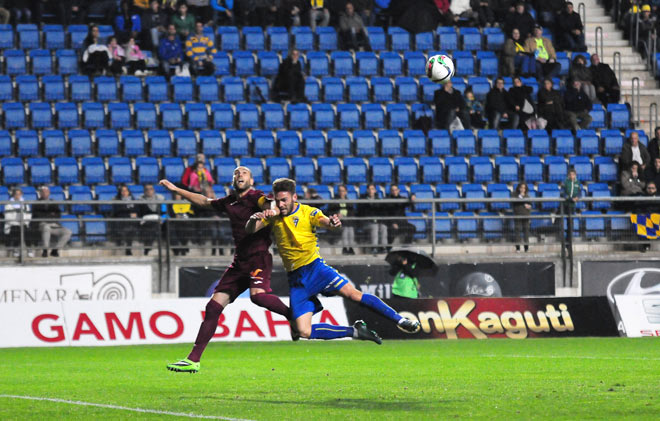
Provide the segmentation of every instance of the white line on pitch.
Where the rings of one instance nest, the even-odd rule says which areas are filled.
[[[490,354],[486,354],[481,357],[494,358],[529,358],[552,359],[578,359],[601,360],[623,360],[646,361],[660,361],[660,358],[636,357],[620,357],[598,356],[573,356],[569,355],[561,356],[557,356],[523,355],[506,355]]]
[[[144,413],[182,417],[190,418],[211,419],[216,419],[230,421],[250,421],[244,419],[216,416],[210,416],[187,413],[183,413],[139,408],[134,408],[108,404],[103,404],[88,402],[67,400],[63,399],[39,397],[15,395],[0,394],[0,398],[21,399],[39,401],[44,401],[81,406],[87,406],[120,410]]]

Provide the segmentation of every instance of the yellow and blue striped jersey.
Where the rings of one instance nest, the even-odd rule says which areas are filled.
[[[266,225],[270,225],[275,238],[276,243],[286,271],[291,272],[314,261],[320,257],[316,228],[320,226],[320,219],[325,217],[321,210],[310,206],[297,203],[295,209],[290,215],[283,217],[279,215],[262,221]]]

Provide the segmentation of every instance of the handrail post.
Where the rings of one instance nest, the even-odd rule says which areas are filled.
[[[586,5],[582,2],[578,4],[578,14],[579,14],[584,26],[586,27],[587,20],[586,9]]]
[[[639,23],[640,19],[639,17],[640,13],[636,13],[635,15],[634,13],[635,23],[635,34],[633,42],[633,47],[637,48],[637,45],[639,41]]]
[[[20,208],[19,217],[19,232],[20,236],[19,251],[19,263],[22,264],[24,263],[26,253],[25,244],[25,237],[24,218],[25,220],[24,211],[26,210],[23,203],[19,202],[19,210]]]
[[[603,30],[602,26],[598,26],[595,30],[595,50],[598,55],[602,60],[604,48],[603,43]]]
[[[657,103],[654,102],[649,105],[649,133],[654,133],[654,129],[658,124],[658,108]]]
[[[619,84],[622,84],[622,78],[621,80],[622,75],[621,66],[622,59],[621,58],[621,52],[617,51],[613,53],[613,69],[616,75],[617,80]],[[618,62],[618,67],[617,65]]]
[[[431,232],[432,245],[431,256],[433,257],[435,256],[436,246],[436,203],[434,200],[431,204],[432,206],[431,213],[432,211]]]
[[[162,289],[163,270],[162,257],[162,217],[161,213],[158,213],[158,222],[156,227],[156,231],[158,250],[158,276],[159,292],[164,292]]]
[[[640,109],[639,111],[640,103],[640,82],[638,77],[634,77],[632,80],[632,121],[635,128],[640,122]]]

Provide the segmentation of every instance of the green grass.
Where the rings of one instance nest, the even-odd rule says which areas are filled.
[[[213,343],[207,348],[200,373],[190,374],[167,372],[164,365],[187,355],[189,345],[94,348],[0,349],[0,394],[46,397],[147,409],[256,420],[399,419],[411,420],[479,417],[483,419],[657,419],[660,412],[660,344],[657,339],[586,338],[578,339],[387,341],[382,345],[352,341],[285,343]],[[76,406],[62,403],[0,398],[0,419],[112,419],[166,419],[175,417],[105,408]]]

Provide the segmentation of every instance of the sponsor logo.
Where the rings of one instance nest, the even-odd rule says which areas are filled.
[[[298,217],[294,217],[293,220],[294,226],[297,227],[299,221]]]
[[[263,277],[257,276],[263,271],[260,269],[255,269],[254,271],[250,272],[250,275],[252,279],[263,280]],[[255,284],[257,283],[261,283],[260,280],[259,282],[255,282]]]
[[[660,294],[660,268],[638,268],[621,273],[613,278],[610,282],[607,288],[607,296],[611,304],[615,303],[614,295],[639,295]]]

